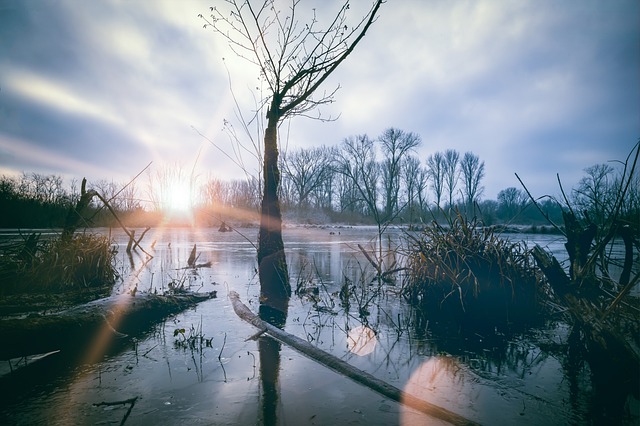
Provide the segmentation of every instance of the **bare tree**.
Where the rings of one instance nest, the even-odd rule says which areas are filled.
[[[402,161],[409,152],[419,146],[421,142],[420,136],[412,132],[406,132],[402,130],[394,128],[387,128],[378,139],[381,144],[383,157],[385,157],[381,165],[383,190],[385,206],[384,212],[386,219],[390,219],[396,214],[398,207],[398,196],[400,192],[400,186],[402,166]]]
[[[227,195],[228,183],[223,181],[216,177],[210,177],[200,188],[200,196],[203,202],[203,206],[209,209],[213,209],[214,210],[220,207],[227,202]]]
[[[615,191],[611,189],[620,187],[613,182],[612,176],[614,172],[614,168],[607,164],[597,164],[584,169],[585,175],[579,182],[577,187],[573,191],[574,202],[576,207],[590,215],[593,222],[599,225],[603,223],[605,217],[610,216],[611,212],[614,207]]]
[[[303,148],[287,153],[283,154],[283,173],[285,180],[289,180],[293,186],[292,190],[296,198],[292,200],[294,204],[303,207],[309,206],[311,194],[323,185],[329,174],[331,158],[327,155],[328,151],[325,147],[307,149]]]
[[[463,186],[464,196],[468,214],[473,213],[474,204],[483,193],[484,189],[480,184],[485,175],[484,165],[484,161],[480,162],[479,157],[471,152],[466,152],[460,162],[460,169]]]
[[[453,196],[459,180],[459,171],[458,167],[460,156],[457,150],[449,149],[444,152],[444,183],[447,190],[448,198],[448,206],[450,210],[453,206]]]
[[[444,190],[445,166],[445,160],[443,154],[440,152],[436,152],[428,157],[427,162],[427,168],[432,182],[437,208],[440,209],[442,197]]]
[[[425,191],[427,186],[428,178],[427,170],[421,167],[419,158],[412,156],[408,156],[403,163],[402,178],[403,179],[407,200],[407,206],[406,207],[409,213],[409,220],[412,224],[417,211],[420,212],[424,205]]]
[[[18,183],[18,189],[21,194],[41,203],[50,204],[54,204],[64,202],[68,197],[63,185],[63,180],[61,176],[55,175],[46,175],[38,173],[23,173]]]
[[[333,201],[334,191],[337,184],[337,175],[333,162],[335,155],[336,147],[323,147],[323,155],[327,160],[326,168],[323,174],[323,179],[320,185],[312,191],[312,195],[315,207],[327,210],[333,209]]]
[[[113,208],[117,211],[123,211],[121,199],[116,196],[118,192],[119,188],[118,184],[111,180],[102,179],[91,183],[92,189],[96,191],[106,199]],[[98,200],[94,200],[96,207],[102,203]]]
[[[378,196],[377,185],[379,173],[379,168],[376,161],[374,141],[366,135],[357,135],[359,136],[346,138],[341,145],[341,149],[336,152],[336,167],[339,173],[346,177],[352,191],[350,195],[352,197],[351,202],[360,203],[365,206],[366,210],[362,212],[371,216],[378,222],[381,222],[381,213],[378,208],[377,203]]]
[[[345,2],[325,28],[320,28],[314,9],[311,21],[303,26],[298,20],[300,0],[292,0],[288,12],[284,14],[277,8],[274,0],[265,0],[255,5],[250,1],[226,0],[230,10],[222,10],[212,7],[210,17],[202,17],[206,22],[205,27],[211,28],[226,41],[236,54],[256,66],[268,89],[268,94],[260,106],[260,110],[266,110],[267,124],[264,135],[264,161],[263,168],[264,184],[261,207],[261,220],[258,241],[258,261],[262,295],[268,299],[273,296],[281,300],[289,297],[291,292],[282,237],[282,222],[278,192],[280,173],[278,165],[278,127],[283,120],[298,115],[306,115],[318,106],[332,102],[336,90],[324,92],[317,98],[312,97],[322,84],[353,51],[374,21],[383,0],[375,0],[365,16],[353,26],[348,25],[347,15],[350,8],[349,2]]]
[[[498,205],[497,208],[497,214],[504,219],[510,220],[514,217],[524,208],[529,196],[524,191],[514,187],[509,187],[500,191],[497,196]]]

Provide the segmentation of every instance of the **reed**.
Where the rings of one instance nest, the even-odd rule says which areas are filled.
[[[458,213],[445,227],[434,222],[418,236],[408,235],[409,245],[407,265],[408,273],[403,289],[404,296],[430,320],[441,321],[451,321],[467,329],[475,330],[483,328],[488,329],[536,321],[540,310],[542,293],[547,291],[545,282],[524,242],[511,242],[500,237],[492,228],[482,226],[476,219],[468,220]]]
[[[0,294],[39,293],[53,293],[83,290],[110,290],[114,283],[117,275],[114,265],[115,250],[107,237],[95,234],[75,234],[70,240],[57,237],[46,239],[34,233],[22,240],[4,244],[0,250]]]

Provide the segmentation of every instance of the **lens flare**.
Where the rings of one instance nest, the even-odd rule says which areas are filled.
[[[377,344],[377,339],[374,331],[366,326],[359,326],[349,330],[347,343],[349,351],[359,356],[365,356],[373,352]]]

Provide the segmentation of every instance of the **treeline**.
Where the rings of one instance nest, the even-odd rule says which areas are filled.
[[[59,228],[63,226],[69,212],[77,203],[80,197],[80,182],[75,179],[65,185],[64,180],[61,176],[52,174],[48,175],[36,173],[24,173],[17,177],[2,175],[0,181],[0,228]],[[138,219],[153,219],[153,215],[143,209],[144,202],[137,198],[137,190],[135,185],[125,186],[117,183],[101,180],[88,185],[108,199],[115,210],[135,226],[142,226]],[[115,219],[95,198],[83,214],[82,225],[87,226],[110,226],[115,225]]]
[[[483,199],[485,166],[478,156],[471,152],[460,153],[452,149],[434,153],[421,160],[415,152],[422,142],[417,134],[389,127],[376,139],[362,134],[344,139],[340,145],[293,149],[282,153],[280,165],[281,174],[280,197],[283,212],[287,221],[303,223],[388,223],[419,224],[443,219],[457,209],[466,217],[479,217],[487,225],[503,224],[546,225],[547,218],[562,224],[562,205],[572,205],[596,219],[606,216],[620,187],[621,170],[609,164],[599,164],[585,169],[585,175],[576,187],[566,194],[567,200],[544,199],[538,201],[538,208],[533,206],[524,190],[512,186],[499,192],[496,200]],[[102,180],[89,183],[88,187],[100,193],[130,226],[154,226],[166,219],[172,205],[176,182],[182,182],[183,201],[191,215],[188,222],[183,215],[179,220],[201,226],[216,226],[222,221],[245,224],[256,222],[260,202],[262,176],[250,176],[243,180],[203,179],[186,172],[178,166],[166,166],[141,178],[144,184],[136,180],[125,184]],[[65,187],[61,176],[24,173],[19,177],[0,176],[0,227],[60,227],[67,213],[79,198],[79,183],[75,180]],[[114,219],[96,198],[84,215],[88,226],[112,226]],[[634,218],[640,211],[640,183],[635,175],[623,209],[623,216]]]

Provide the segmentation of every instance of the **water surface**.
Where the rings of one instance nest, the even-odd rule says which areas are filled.
[[[133,339],[117,343],[98,363],[73,362],[55,355],[2,379],[3,394],[12,393],[0,403],[0,424],[120,424],[132,404],[110,405],[114,402],[137,398],[127,417],[126,424],[259,424],[274,415],[278,424],[341,424],[392,425],[445,424],[438,420],[395,403],[286,347],[262,347],[259,340],[247,340],[257,330],[237,317],[226,295],[231,290],[238,292],[245,303],[257,313],[259,289],[255,251],[256,228],[221,233],[214,229],[180,229],[150,230],[141,244],[154,257],[150,259],[140,250],[129,256],[124,252],[127,237],[120,231],[100,230],[111,235],[119,249],[116,266],[122,278],[115,286],[114,292],[162,292],[179,285],[194,291],[217,291],[218,297],[170,318]],[[284,233],[292,287],[301,291],[291,299],[285,330],[403,390],[481,424],[587,424],[598,409],[587,363],[575,361],[567,350],[569,328],[561,321],[510,336],[442,336],[417,328],[415,316],[398,295],[398,285],[379,289],[371,280],[372,268],[357,246],[376,252],[375,227],[314,228],[290,227]],[[509,235],[561,251],[563,241],[557,236]],[[346,279],[360,288],[347,308],[337,295]],[[383,249],[403,250],[399,230],[391,230],[383,240]],[[261,362],[277,366],[273,387],[261,375]],[[194,346],[185,345],[180,329],[206,338]],[[185,268],[194,243],[202,268]],[[638,419],[638,401],[629,396],[625,409]],[[394,261],[389,255],[385,257],[388,266]]]

